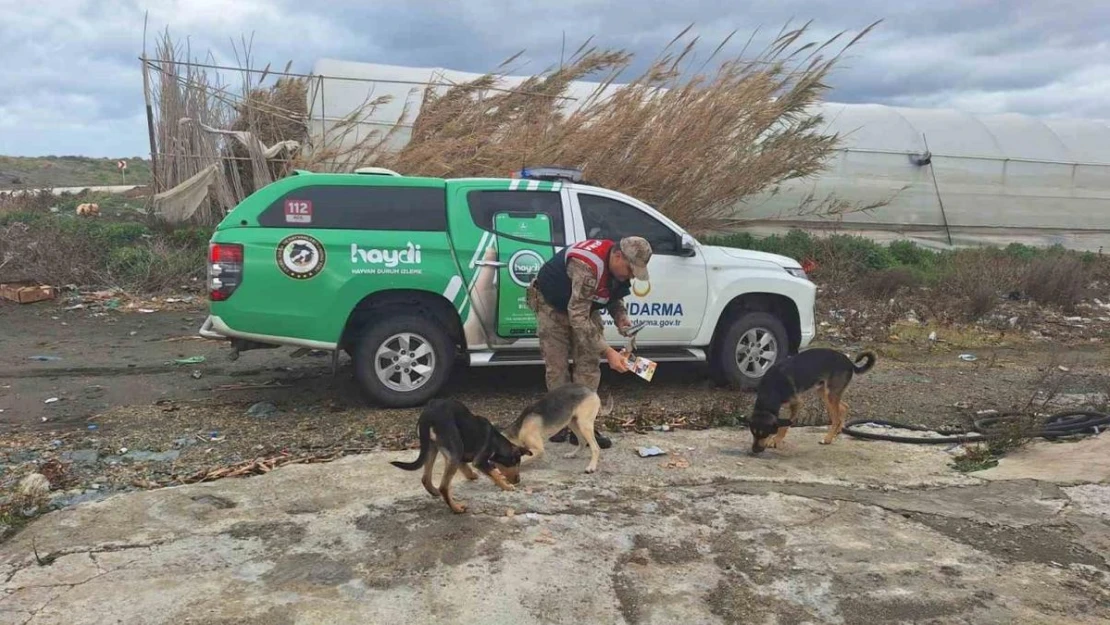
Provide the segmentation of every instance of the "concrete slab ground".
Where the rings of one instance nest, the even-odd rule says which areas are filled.
[[[1044,478],[987,480],[953,472],[944,448],[841,439],[831,446],[818,446],[821,428],[797,428],[788,436],[786,449],[751,457],[747,432],[736,430],[625,435],[603,453],[598,474],[582,473],[588,458],[564,459],[565,445],[550,445],[547,456],[526,471],[518,491],[504,494],[488,480],[457,480],[456,495],[470,510],[459,516],[421,489],[418,472],[403,472],[387,461],[414,458],[416,451],[353,456],[328,464],[288,466],[263,476],[121,495],[46,515],[0,548],[0,624],[215,624],[522,623],[1106,623],[1110,617],[1110,495],[1105,484],[1058,485]],[[671,452],[666,456],[640,459],[633,449],[655,444]]]
[[[1033,479],[1050,481],[1060,484],[1078,484],[1094,482],[1110,482],[1110,436],[1097,436],[1073,442],[1053,442],[1039,440],[1002,458],[996,467],[975,473],[977,477],[993,480],[1002,479]]]

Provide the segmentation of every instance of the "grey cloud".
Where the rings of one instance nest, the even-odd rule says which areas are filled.
[[[732,29],[739,32],[725,53],[736,53],[755,28],[761,28],[753,47],[764,46],[788,19],[796,26],[813,19],[812,39],[821,39],[841,30],[854,31],[881,17],[886,21],[847,55],[831,77],[829,100],[921,106],[956,106],[1060,116],[1110,116],[1110,71],[1096,66],[1110,56],[1110,3],[1082,0],[997,2],[990,0],[857,0],[853,2],[801,0],[688,0],[684,3],[640,0],[567,0],[556,3],[508,3],[492,0],[472,0],[450,7],[440,2],[372,3],[355,0],[309,5],[297,0],[238,0],[221,9],[214,0],[207,0],[208,13],[188,13],[180,5],[157,0],[116,2],[63,0],[33,8],[0,8],[0,44],[7,61],[0,69],[0,80],[8,87],[0,93],[0,152],[97,152],[129,144],[128,153],[145,151],[145,127],[131,122],[141,118],[141,74],[137,58],[142,46],[142,7],[152,6],[152,35],[167,24],[181,43],[189,36],[196,56],[214,48],[224,61],[230,58],[229,38],[255,31],[255,59],[281,64],[290,59],[304,72],[320,57],[402,65],[436,66],[478,72],[492,70],[509,55],[527,50],[515,69],[536,73],[558,62],[565,32],[567,53],[593,34],[597,46],[630,49],[638,58],[632,72],[643,68],[664,45],[691,21],[702,38],[699,61]],[[45,120],[68,119],[75,125],[55,132]],[[120,139],[105,134],[105,127],[127,136]]]

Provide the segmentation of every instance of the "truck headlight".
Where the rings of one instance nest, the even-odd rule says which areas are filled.
[[[800,267],[796,267],[792,268],[788,267],[784,269],[788,273],[796,277],[804,279],[808,279],[806,272]]]

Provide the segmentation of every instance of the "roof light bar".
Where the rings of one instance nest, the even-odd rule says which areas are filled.
[[[518,172],[514,173],[512,177],[516,178],[532,180],[557,181],[567,181],[575,183],[580,183],[583,178],[581,170],[575,168],[559,167],[551,167],[546,166],[542,167],[525,168]]]

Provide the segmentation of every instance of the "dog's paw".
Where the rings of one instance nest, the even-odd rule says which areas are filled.
[[[459,514],[465,513],[467,511],[467,507],[465,505],[456,503],[455,505],[451,506],[451,509],[454,513]]]
[[[820,443],[818,444],[824,445],[828,445],[832,443],[833,441],[829,439],[824,439],[824,438],[818,442]]]
[[[596,467],[588,467],[585,469],[585,473],[590,474],[595,473],[597,469]]]

